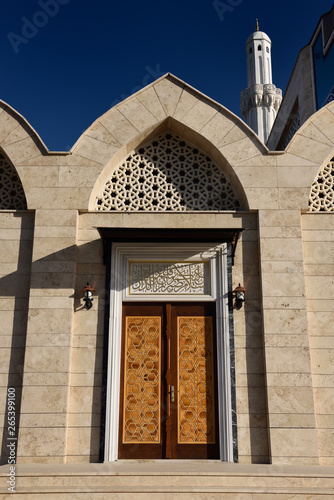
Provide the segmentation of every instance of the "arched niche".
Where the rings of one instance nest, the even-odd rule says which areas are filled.
[[[169,117],[164,123],[150,131],[145,138],[139,137],[130,144],[125,145],[106,166],[96,182],[90,198],[89,210],[96,211],[197,211],[248,210],[248,202],[240,182],[234,171],[220,152],[204,137]]]
[[[0,150],[0,210],[27,210],[27,202],[21,180],[15,168],[3,151]]]
[[[334,212],[334,152],[330,159],[324,162],[316,176],[315,180],[312,184],[309,197],[308,212]]]

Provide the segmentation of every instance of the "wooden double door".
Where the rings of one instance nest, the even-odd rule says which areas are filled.
[[[128,303],[123,305],[122,350],[120,409],[119,458],[184,459],[219,458],[219,433],[217,402],[215,311],[215,303]]]

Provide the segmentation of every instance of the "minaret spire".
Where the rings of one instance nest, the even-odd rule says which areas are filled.
[[[242,114],[247,123],[258,135],[261,140],[266,143],[277,114],[277,112],[282,100],[282,91],[275,86],[272,82],[271,41],[267,34],[259,30],[258,19],[256,19],[256,31],[249,36],[246,43],[247,63],[247,74],[248,88],[242,91],[240,103]]]
[[[256,32],[259,32],[259,25],[257,17],[256,20]]]

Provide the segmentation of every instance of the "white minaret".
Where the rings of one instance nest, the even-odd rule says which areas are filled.
[[[248,88],[242,91],[240,105],[242,114],[248,124],[258,135],[261,140],[266,143],[268,138],[282,100],[282,91],[272,84],[271,45],[271,39],[263,32],[259,31],[258,20],[256,20],[256,31],[250,35],[246,42],[247,62],[247,70]]]

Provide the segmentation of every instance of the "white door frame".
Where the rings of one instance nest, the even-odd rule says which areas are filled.
[[[143,244],[120,243],[112,245],[111,260],[110,309],[108,353],[105,443],[105,462],[117,461],[118,457],[119,424],[120,384],[122,321],[122,301],[141,300],[200,301],[216,301],[217,345],[218,395],[219,421],[220,460],[233,463],[232,414],[229,333],[228,300],[227,265],[227,244],[211,244],[207,243],[195,244],[160,244],[149,243]],[[150,262],[158,261],[179,262],[203,261],[209,262],[210,272],[210,291],[201,295],[186,294],[176,295],[137,296],[133,297],[128,292],[128,264],[131,259],[138,259]]]

